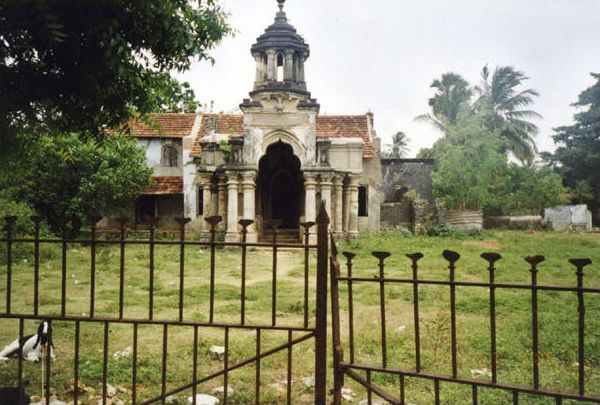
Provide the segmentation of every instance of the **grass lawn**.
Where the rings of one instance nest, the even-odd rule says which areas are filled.
[[[528,232],[494,232],[471,238],[404,237],[396,231],[362,237],[352,244],[339,247],[356,253],[354,275],[372,277],[377,271],[377,260],[369,254],[374,250],[387,250],[393,254],[386,261],[386,277],[411,277],[410,262],[403,254],[420,251],[426,256],[420,261],[419,278],[447,279],[448,271],[441,255],[443,249],[457,250],[462,256],[457,265],[456,280],[487,280],[486,262],[478,256],[485,251],[500,252],[504,258],[497,263],[496,282],[530,283],[530,274],[523,256],[541,254],[548,259],[540,265],[539,284],[576,285],[575,269],[566,260],[575,257],[590,257],[594,262],[587,269],[583,284],[590,287],[600,287],[600,234]],[[539,292],[540,342],[540,381],[543,388],[576,392],[577,386],[577,301],[573,293]],[[498,342],[498,378],[500,382],[529,385],[532,380],[531,367],[530,292],[497,290]],[[482,288],[457,287],[459,376],[471,377],[471,369],[489,368],[489,337],[488,292]],[[420,286],[420,298],[423,371],[449,374],[450,368],[449,287]],[[386,285],[388,354],[388,367],[410,369],[414,368],[412,285]],[[381,361],[378,285],[355,285],[356,362],[379,365]],[[285,250],[278,254],[277,324],[303,326],[303,253]],[[215,322],[239,322],[241,262],[238,250],[217,250]],[[156,319],[176,320],[178,314],[179,246],[157,246],[156,251],[154,314]],[[271,251],[258,249],[248,254],[247,322],[267,325],[271,318]],[[209,254],[207,250],[187,247],[186,261],[184,320],[208,321]],[[163,331],[161,326],[139,326],[138,401],[160,394]],[[148,312],[148,247],[128,245],[126,252],[124,316],[128,318],[145,318]],[[81,395],[82,403],[92,403],[101,391],[103,326],[99,323],[81,323],[80,382],[93,389]],[[70,244],[68,256],[67,315],[82,316],[89,315],[90,272],[88,247]],[[118,309],[119,247],[98,248],[96,284],[96,316],[116,316]],[[173,389],[192,381],[193,327],[171,326],[168,331],[167,387]],[[74,327],[73,322],[54,322],[54,337],[57,359],[52,365],[52,390],[61,400],[69,400],[73,375]],[[116,398],[126,402],[131,398],[131,357],[115,359],[112,354],[132,346],[132,326],[111,323],[109,337],[108,383],[121,389]],[[586,297],[586,386],[589,393],[600,395],[600,297],[589,293]],[[40,314],[58,314],[60,310],[60,285],[61,263],[60,246],[43,246],[40,267]],[[285,403],[287,351],[266,358],[261,365],[262,403]],[[294,404],[312,404],[312,390],[302,381],[313,374],[314,342],[309,340],[293,348],[292,394]],[[20,257],[13,267],[12,312],[33,312],[33,266],[30,258]],[[199,376],[222,369],[222,361],[210,359],[208,347],[223,344],[223,329],[200,328],[199,345]],[[229,385],[234,391],[230,403],[250,404],[254,397],[254,366],[247,366],[231,373]],[[230,333],[230,365],[255,354],[255,332],[233,329]],[[433,403],[433,383],[407,379],[407,398],[412,404],[425,405]],[[442,404],[470,404],[470,387],[442,384]],[[25,370],[30,394],[40,395],[40,364],[26,363]],[[0,318],[0,347],[18,336],[18,321]],[[263,331],[261,338],[262,352],[288,341],[287,332]],[[480,390],[480,404],[511,404],[510,393]],[[16,361],[0,363],[0,387],[16,381]],[[340,287],[343,340],[347,343],[347,289],[343,283]],[[397,378],[374,373],[372,380],[398,393]],[[0,313],[5,312],[6,267],[0,268]],[[315,259],[311,254],[310,313],[314,315]],[[212,389],[223,384],[222,378],[198,386],[198,392],[211,393]],[[521,396],[521,404],[554,404],[553,400]],[[347,380],[356,394],[355,403],[366,397],[364,390]],[[26,333],[34,333],[36,322],[26,321]],[[345,258],[339,257],[344,271]],[[191,394],[189,389],[181,398]]]

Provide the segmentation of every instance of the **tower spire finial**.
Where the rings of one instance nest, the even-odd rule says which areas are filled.
[[[284,7],[285,0],[277,0],[280,11],[283,11],[283,7]]]

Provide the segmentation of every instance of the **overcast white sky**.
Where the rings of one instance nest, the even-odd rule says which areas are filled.
[[[526,73],[530,78],[527,85],[541,93],[533,108],[544,116],[537,123],[541,130],[536,140],[541,150],[553,150],[552,127],[571,123],[574,110],[570,105],[581,91],[593,83],[589,72],[600,72],[600,0],[287,0],[285,10],[290,21],[310,45],[311,53],[306,66],[306,78],[308,89],[321,105],[321,114],[361,114],[370,110],[374,112],[376,133],[387,143],[396,131],[403,130],[410,138],[410,155],[414,156],[420,148],[430,146],[441,135],[426,124],[414,122],[414,116],[428,111],[427,99],[433,94],[430,84],[433,79],[448,71],[460,73],[472,84],[478,83],[481,66],[512,65]],[[230,23],[237,31],[236,36],[224,40],[212,53],[216,64],[196,63],[191,70],[178,76],[191,84],[202,103],[214,100],[214,111],[234,111],[252,88],[255,70],[249,47],[273,20],[277,9],[275,0],[222,0],[223,7],[231,13]]]

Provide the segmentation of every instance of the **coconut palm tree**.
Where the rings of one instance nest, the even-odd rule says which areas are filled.
[[[451,72],[443,74],[440,79],[435,79],[432,83],[430,87],[437,89],[435,95],[429,99],[429,104],[433,112],[427,114],[423,114],[416,117],[416,120],[427,122],[431,124],[443,132],[447,133],[448,126],[456,124],[460,112],[468,103],[472,95],[472,91],[467,81],[461,75]]]
[[[530,164],[538,151],[534,140],[539,128],[529,120],[533,118],[541,118],[541,114],[527,108],[539,94],[534,89],[519,89],[528,78],[526,75],[510,66],[499,66],[495,68],[491,76],[488,67],[484,66],[482,70],[482,83],[474,89],[479,96],[474,105],[475,110],[484,117],[484,125],[491,130],[498,130],[506,143],[506,150],[511,152],[520,162]]]
[[[392,139],[391,156],[389,157],[395,157],[400,158],[406,156],[409,150],[408,143],[409,139],[405,133],[401,131],[399,131],[393,135]]]

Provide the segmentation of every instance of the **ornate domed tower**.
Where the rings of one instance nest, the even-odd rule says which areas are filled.
[[[306,95],[306,85],[304,77],[304,63],[310,54],[309,47],[293,26],[289,24],[285,13],[283,9],[285,0],[278,0],[279,6],[279,11],[276,15],[274,23],[268,27],[251,48],[251,52],[256,62],[256,78],[253,92],[280,90],[291,91]]]
[[[288,99],[294,99],[299,103],[298,107],[316,109],[318,113],[319,106],[315,100],[311,99],[305,81],[304,65],[311,52],[308,45],[294,27],[289,23],[285,12],[283,11],[285,0],[277,0],[279,8],[274,21],[257,40],[251,47],[251,53],[256,63],[256,74],[253,91],[249,94],[253,100],[247,99],[241,104],[242,109],[249,107],[256,107],[261,100],[282,100],[281,94],[285,94]],[[278,107],[282,109],[281,102]]]

